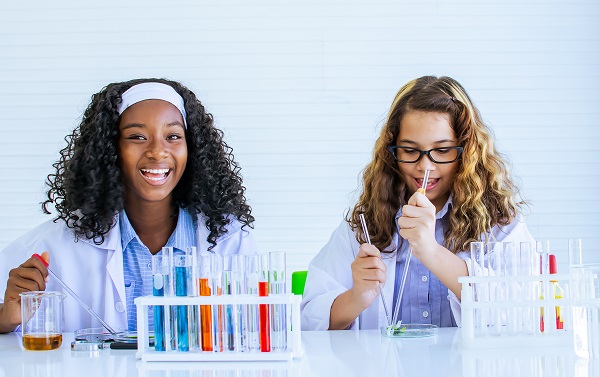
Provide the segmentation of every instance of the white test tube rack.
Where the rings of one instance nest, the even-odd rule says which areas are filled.
[[[523,276],[469,276],[459,277],[458,281],[462,284],[461,297],[461,322],[462,347],[467,348],[528,347],[573,347],[573,332],[571,320],[571,308],[575,302],[569,296],[570,274],[553,274],[551,275]],[[527,298],[517,294],[510,298],[511,289],[527,286],[534,290]],[[548,296],[553,295],[552,284],[555,280],[563,290],[563,298],[557,299]],[[560,307],[563,324],[563,329],[556,329],[556,307]],[[544,332],[541,331],[542,309],[543,309]],[[490,292],[500,290],[497,295]]]
[[[143,361],[267,361],[290,361],[295,358],[300,358],[303,353],[301,341],[300,304],[302,298],[298,295],[287,294],[263,296],[244,294],[239,295],[203,296],[192,297],[164,296],[145,296],[134,299],[137,309],[137,319],[138,327],[137,331],[138,343],[137,358]],[[197,350],[181,351],[174,350],[158,351],[149,345],[148,319],[149,306],[177,306],[181,305],[188,306],[211,305],[257,305],[266,304],[273,305],[277,304],[286,306],[287,340],[287,349],[268,352],[253,351],[249,352],[240,352],[228,351],[218,352]]]

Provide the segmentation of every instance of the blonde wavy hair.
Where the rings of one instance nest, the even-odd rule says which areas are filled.
[[[468,249],[469,242],[478,241],[496,225],[507,225],[517,216],[519,207],[526,202],[520,199],[519,188],[510,175],[508,164],[495,147],[493,133],[483,121],[479,112],[462,86],[450,77],[425,76],[409,82],[400,89],[393,101],[385,124],[375,144],[372,161],[364,169],[362,177],[363,183],[362,192],[356,206],[346,214],[346,220],[355,232],[358,242],[363,243],[367,241],[361,229],[359,215],[363,213],[369,227],[370,241],[382,252],[390,253],[395,251],[396,246],[391,244],[396,231],[395,216],[399,208],[406,203],[409,193],[405,191],[406,185],[401,176],[398,165],[387,146],[394,145],[399,134],[403,115],[411,111],[437,112],[448,114],[459,145],[463,147],[463,152],[459,160],[459,166],[452,188],[453,205],[449,214],[449,227],[445,233],[446,247],[454,253]]]

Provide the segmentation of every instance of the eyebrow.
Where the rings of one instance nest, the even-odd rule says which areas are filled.
[[[443,140],[434,141],[433,144],[454,143],[456,143],[456,140],[447,139],[443,139]],[[418,145],[418,143],[414,141],[406,139],[402,139],[398,141],[398,143],[402,143],[414,145]]]
[[[132,128],[144,128],[146,127],[145,124],[139,123],[128,123],[122,127],[122,130],[126,130]],[[185,130],[185,128],[181,122],[177,121],[173,122],[172,122],[165,125],[167,127],[172,127],[179,126]]]

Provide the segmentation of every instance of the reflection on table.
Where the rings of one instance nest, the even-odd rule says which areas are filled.
[[[467,349],[462,347],[460,331],[454,328],[441,328],[436,337],[409,339],[394,339],[383,337],[376,331],[349,331],[303,332],[302,337],[304,357],[288,362],[190,362],[186,363],[166,362],[142,362],[136,359],[134,350],[109,350],[82,352],[71,351],[70,344],[73,339],[73,333],[64,333],[62,347],[53,351],[23,351],[19,334],[0,334],[0,377],[52,377],[65,376],[90,377],[123,376],[156,377],[161,376],[262,377],[325,376],[330,377],[353,376],[424,376],[435,375],[468,377],[571,376],[583,377],[600,376],[599,361],[576,358],[572,346],[567,344],[562,347],[543,347],[536,349],[521,347],[517,344],[510,348]]]

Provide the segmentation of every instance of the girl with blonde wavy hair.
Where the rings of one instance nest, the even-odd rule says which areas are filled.
[[[302,326],[304,330],[347,329],[374,329],[387,325],[386,310],[392,314],[398,304],[399,317],[403,323],[433,324],[443,327],[455,326],[460,323],[460,285],[457,278],[469,274],[468,245],[474,241],[533,242],[519,211],[524,202],[520,199],[518,187],[509,172],[509,165],[495,147],[493,135],[463,87],[453,78],[426,76],[411,81],[401,88],[394,99],[385,124],[375,144],[372,160],[363,171],[363,186],[359,200],[317,256],[311,261],[302,304]],[[402,300],[398,303],[399,288],[410,247],[412,252]],[[365,217],[371,244],[363,232],[359,218],[362,213]],[[426,169],[430,171],[424,195],[417,191],[423,184]]]

